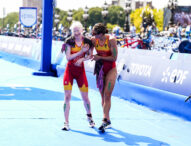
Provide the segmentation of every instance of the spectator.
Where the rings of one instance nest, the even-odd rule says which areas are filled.
[[[186,28],[186,38],[189,39],[190,39],[191,27],[191,25],[189,23]]]
[[[136,35],[136,28],[133,23],[132,25],[131,23],[130,29],[131,37],[135,37]]]

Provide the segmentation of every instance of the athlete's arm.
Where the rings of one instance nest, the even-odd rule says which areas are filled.
[[[78,59],[75,63],[76,66],[81,66],[82,62],[83,62],[92,58],[93,50],[93,48],[90,48],[89,50],[89,45],[87,45],[88,47],[83,49],[82,47],[82,49],[84,52],[87,48],[88,50],[86,54],[83,58]]]
[[[84,56],[84,61],[91,59],[92,59],[93,55],[93,51],[95,44],[95,39],[91,39],[92,46],[91,44],[89,47],[91,46],[91,48],[89,48],[88,53],[87,51],[85,58]]]
[[[109,41],[109,45],[111,49],[111,54],[112,52],[111,56],[106,56],[106,57],[95,55],[94,54],[93,60],[97,60],[95,61],[102,59],[100,60],[112,61],[112,62],[117,60],[118,52],[117,46],[117,42],[115,38],[111,38]]]
[[[90,48],[86,54],[83,61],[85,61],[91,59],[93,55],[93,48]]]
[[[66,45],[66,50],[65,48],[66,53],[66,57],[68,61],[72,60],[79,56],[83,54],[83,50],[80,51],[76,53],[72,54],[71,53],[71,47],[68,45]]]
[[[91,40],[93,44],[94,48],[95,47],[96,41],[94,37],[92,37]]]
[[[93,51],[95,47],[96,41],[94,37],[92,37],[91,40],[93,45],[91,49],[90,50],[90,58],[88,58],[94,60],[93,57],[94,59]]]

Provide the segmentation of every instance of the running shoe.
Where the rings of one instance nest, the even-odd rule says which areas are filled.
[[[63,126],[62,130],[67,131],[69,131],[70,127],[69,129],[69,124],[65,122],[64,123],[64,128]]]
[[[89,127],[93,128],[95,125],[94,120],[93,122],[92,115],[91,114],[87,114],[87,119],[89,123]]]
[[[110,121],[106,121],[104,120],[102,124],[98,129],[101,131],[105,130],[106,129],[111,128],[111,122]]]

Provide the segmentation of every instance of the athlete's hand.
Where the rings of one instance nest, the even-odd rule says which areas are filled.
[[[101,57],[97,55],[93,55],[91,60],[97,61],[101,59]]]
[[[88,51],[89,49],[89,44],[84,44],[82,47],[82,52],[84,53]]]
[[[83,59],[85,58],[81,58],[77,60],[74,64],[76,66],[80,66],[78,67],[82,66],[82,64],[84,60]]]

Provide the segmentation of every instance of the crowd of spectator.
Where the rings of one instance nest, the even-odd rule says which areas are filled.
[[[173,46],[174,42],[178,42],[180,44],[182,40],[184,41],[185,39],[190,40],[191,30],[191,25],[189,24],[185,26],[182,26],[181,23],[168,25],[170,27],[166,27],[164,31],[159,32],[157,27],[156,27],[155,23],[153,23],[149,25],[142,25],[139,33],[136,32],[136,28],[134,24],[130,24],[130,32],[123,32],[123,30],[118,26],[109,31],[110,34],[115,36],[116,37],[118,41],[118,45],[121,46],[125,44],[125,40],[127,44],[127,38],[134,38],[138,40],[147,46],[146,48],[150,50],[154,48],[160,50],[170,45],[174,47],[170,47],[172,48],[177,48],[177,45]],[[41,39],[42,29],[42,25],[36,25],[31,28],[25,28],[21,25],[17,27],[18,26],[14,26],[11,30],[8,24],[7,27],[2,30],[1,28],[0,31],[0,35],[13,36],[17,37],[32,38]],[[59,28],[54,27],[52,31],[52,36],[53,40],[63,41],[71,35],[71,31],[68,29],[63,27],[59,27]],[[91,27],[89,27],[88,32],[84,31],[84,35],[88,36],[86,37],[91,37]],[[139,44],[138,49],[142,48]],[[165,44],[165,43],[165,42],[169,44]],[[164,41],[167,40],[168,38],[168,41]]]

